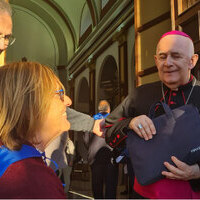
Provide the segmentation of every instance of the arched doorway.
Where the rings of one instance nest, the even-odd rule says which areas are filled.
[[[104,60],[100,71],[99,78],[98,97],[97,101],[104,99],[108,100],[109,101],[111,105],[111,109],[114,109],[119,103],[119,78],[117,64],[113,56],[109,55]]]
[[[85,77],[81,79],[79,83],[77,95],[76,110],[81,111],[79,112],[87,113],[88,115],[89,111],[89,85],[87,80]]]
[[[78,86],[76,102],[76,110],[87,114],[89,113],[89,85],[87,80],[84,76],[79,82]],[[75,145],[76,143],[77,152],[81,158],[84,163],[87,162],[87,150],[84,143],[83,136],[85,134],[89,134],[87,133],[77,133],[76,136],[76,140]]]

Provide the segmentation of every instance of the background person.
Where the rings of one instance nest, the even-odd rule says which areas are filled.
[[[123,130],[125,126],[135,131],[138,136],[147,140],[152,139],[156,133],[155,128],[150,118],[147,117],[150,106],[159,100],[166,103],[173,109],[186,104],[194,104],[200,111],[200,84],[192,74],[191,76],[191,71],[195,66],[198,59],[198,55],[194,53],[194,46],[191,38],[183,32],[179,31],[171,31],[163,35],[159,41],[156,49],[155,62],[158,69],[159,77],[161,81],[140,86],[131,94],[105,119],[108,126],[106,134],[106,138],[109,145],[116,148],[118,141],[123,141],[127,137]],[[162,173],[166,178],[160,180],[155,183],[145,186],[140,185],[135,178],[134,189],[140,195],[136,197],[153,198],[200,198],[200,172],[198,164],[189,166],[173,156],[171,158],[176,167],[166,162],[163,163],[170,172],[164,171]],[[159,106],[155,113],[157,117],[164,112]],[[118,121],[121,117],[126,117],[125,120]]]
[[[104,138],[92,134],[85,133],[84,138],[85,143],[88,148],[88,161],[91,167],[92,177],[92,187],[93,195],[95,199],[116,199],[116,195],[118,179],[118,165],[115,161],[113,157],[113,153],[112,148],[109,147],[106,143]],[[94,114],[94,119],[103,119],[107,117],[109,115],[110,111],[110,106],[109,102],[105,100],[101,100],[99,103],[98,108],[99,114],[98,112],[95,116]],[[105,192],[104,189],[104,185],[105,187]]]
[[[74,156],[75,150],[75,148],[72,141],[70,140],[68,132],[65,132],[59,136],[51,142],[45,150],[46,156],[48,158],[50,158],[50,160],[47,160],[48,165],[53,169],[64,184],[64,192],[67,194],[69,190],[70,182],[70,177],[72,169]],[[54,150],[53,152],[51,151],[54,147],[55,146],[59,146],[59,148]]]
[[[62,169],[63,179],[66,185],[65,184],[65,188],[64,190],[66,194],[69,191],[71,179],[71,174],[72,170],[75,157],[75,147],[73,142],[70,138],[69,135],[68,135],[65,148],[65,155],[67,159],[68,166],[66,168]]]
[[[12,20],[11,15],[12,17],[12,11],[8,3],[4,0],[0,0],[0,54],[5,50],[6,50],[8,46],[12,45],[14,43],[15,39],[12,35]]]
[[[65,196],[61,182],[51,168],[46,166],[41,156],[37,157],[24,158],[16,162],[11,163],[2,174],[2,167],[9,162],[9,156],[11,156],[15,153],[21,155],[23,148],[27,147],[40,155],[44,151],[48,144],[63,132],[69,130],[70,126],[66,113],[66,107],[71,105],[71,100],[64,93],[64,87],[50,68],[35,62],[14,62],[0,68],[0,146],[1,144],[0,155],[1,176],[0,181],[0,197],[5,199],[10,198],[25,198],[29,199],[40,198],[65,198]],[[30,152],[26,150],[23,155]]]

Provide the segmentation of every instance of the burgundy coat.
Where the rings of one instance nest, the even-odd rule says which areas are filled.
[[[45,198],[52,199],[50,198],[62,199],[66,198],[61,182],[58,178],[54,172],[50,167],[46,166],[42,159],[43,158],[28,158],[14,163],[9,166],[3,175],[0,179],[0,199],[15,198],[28,199],[41,198],[39,199]]]

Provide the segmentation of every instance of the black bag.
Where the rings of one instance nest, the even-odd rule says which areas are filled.
[[[164,177],[160,173],[167,170],[163,163],[166,161],[173,165],[173,163],[171,160],[171,156],[176,156],[178,159],[191,165],[195,163],[200,160],[200,118],[198,110],[195,106],[191,105],[185,105],[175,109],[171,110],[167,104],[161,103],[166,113],[156,118],[152,119],[154,123],[156,130],[156,135],[151,139],[147,141],[141,138],[134,132],[130,130],[128,131],[127,146],[132,165],[134,169],[135,174],[138,181],[141,185],[147,185],[155,182]]]

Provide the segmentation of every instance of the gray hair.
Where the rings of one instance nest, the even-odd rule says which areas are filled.
[[[9,4],[9,3],[4,0],[0,0],[0,14],[5,13],[3,12],[7,12],[11,17],[12,15],[12,10]]]

